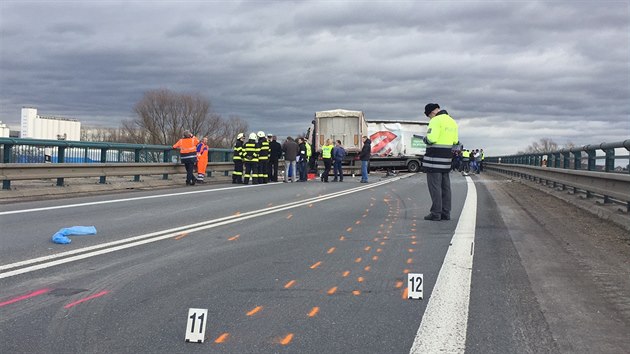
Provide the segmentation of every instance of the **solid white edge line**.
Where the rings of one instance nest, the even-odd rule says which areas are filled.
[[[477,195],[474,183],[470,177],[466,177],[468,189],[465,202],[457,226],[435,284],[418,330],[411,348],[410,353],[465,353],[466,339],[473,257],[471,250],[475,235],[477,208]],[[424,281],[428,280],[425,274]]]
[[[301,201],[293,202],[278,206],[257,210],[213,220],[167,230],[160,231],[99,245],[92,246],[62,253],[4,265],[0,266],[0,270],[10,269],[23,266],[34,263],[45,262],[43,263],[6,272],[0,273],[0,279],[54,266],[108,253],[154,242],[170,238],[178,235],[183,232],[190,233],[213,228],[265,215],[331,199],[387,184],[394,181],[409,177],[410,176],[402,176],[391,179],[330,194],[326,196],[316,197]],[[96,249],[96,251],[85,253],[71,257],[65,256],[90,251]],[[66,257],[61,259],[53,261],[53,259]]]

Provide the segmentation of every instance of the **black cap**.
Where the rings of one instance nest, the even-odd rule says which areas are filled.
[[[429,116],[429,114],[437,108],[441,108],[440,107],[438,104],[434,103],[430,103],[425,106],[425,110],[424,112],[427,117]]]

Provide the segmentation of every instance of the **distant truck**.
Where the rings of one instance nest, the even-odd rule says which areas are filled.
[[[343,165],[358,166],[358,156],[363,145],[362,136],[368,136],[372,142],[372,156],[370,160],[370,169],[404,169],[413,172],[419,172],[422,158],[425,152],[425,146],[422,140],[426,132],[428,123],[416,121],[402,120],[366,120],[362,111],[340,109],[315,112],[315,118],[312,122],[313,128],[308,130],[307,139],[311,140],[311,144],[316,152],[320,150],[326,139],[340,140],[348,153]],[[314,160],[310,167],[316,169]]]

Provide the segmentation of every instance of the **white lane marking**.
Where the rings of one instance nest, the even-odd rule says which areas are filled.
[[[308,199],[253,211],[189,225],[132,237],[126,239],[83,248],[52,255],[37,258],[0,266],[0,270],[10,269],[36,263],[41,263],[28,267],[22,268],[8,272],[0,273],[0,279],[9,277],[87,258],[146,244],[170,238],[178,235],[183,231],[189,233],[213,228],[294,208],[331,199],[358,192],[375,187],[393,182],[410,176],[411,175],[404,176],[374,183],[339,192],[332,193],[328,195]],[[66,257],[78,253],[83,253],[72,257]],[[56,260],[58,257],[63,259]],[[87,253],[82,252],[94,251]]]
[[[453,237],[429,300],[419,328],[409,353],[464,353],[465,351],[473,256],[470,243],[474,243],[477,208],[477,198],[476,189],[471,178],[466,176],[468,190],[464,206]]]
[[[193,194],[206,193],[236,189],[243,188],[251,188],[256,187],[253,185],[248,186],[244,185],[242,186],[235,186],[222,188],[190,191],[148,196],[119,199],[105,201],[101,201],[81,203],[64,205],[45,207],[0,212],[0,215],[18,214],[42,211],[80,207],[115,203],[139,200],[160,198]],[[271,186],[263,184],[264,185],[255,185],[258,186]]]

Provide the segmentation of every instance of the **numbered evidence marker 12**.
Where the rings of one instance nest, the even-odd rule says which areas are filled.
[[[408,273],[408,299],[423,299],[423,274],[417,273]]]
[[[192,342],[203,343],[205,338],[205,331],[207,320],[207,309],[189,308],[188,315],[186,331],[186,336],[185,340],[188,342]]]

